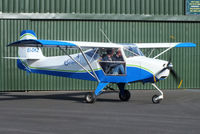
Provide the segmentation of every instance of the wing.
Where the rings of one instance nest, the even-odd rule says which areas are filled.
[[[26,47],[80,47],[85,48],[89,47],[107,48],[118,48],[123,46],[124,45],[135,45],[139,48],[165,48],[182,47],[196,47],[196,44],[192,43],[119,43],[121,44],[115,43],[110,43],[92,42],[88,42],[72,41],[68,41],[50,40],[45,40],[27,39],[23,39],[25,40],[20,40],[12,43],[7,46],[11,46]]]

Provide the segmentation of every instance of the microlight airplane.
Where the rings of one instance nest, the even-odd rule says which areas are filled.
[[[131,95],[129,91],[125,89],[125,85],[129,83],[137,82],[150,83],[159,91],[160,95],[153,95],[152,102],[156,104],[163,100],[163,93],[155,84],[155,83],[168,77],[170,73],[179,81],[180,79],[172,68],[173,66],[170,59],[166,61],[158,59],[157,58],[164,53],[175,47],[195,47],[196,45],[192,43],[143,43],[127,44],[111,43],[89,42],[69,41],[47,40],[41,40],[37,39],[36,34],[31,30],[23,30],[20,35],[20,40],[9,44],[8,46],[18,46],[18,57],[5,57],[12,59],[17,59],[17,64],[19,68],[28,72],[58,76],[84,80],[97,81],[98,85],[96,89],[92,92],[86,94],[85,97],[86,102],[90,103],[94,103],[98,95],[102,93],[104,88],[110,83],[117,83],[119,90],[119,97],[121,101],[127,101],[130,99]],[[63,51],[65,55],[61,56],[54,56],[48,57],[44,56],[42,52],[40,47],[56,47]],[[167,48],[163,52],[152,58],[147,57],[141,52],[139,48]],[[71,55],[66,51],[72,48],[79,49],[80,53],[72,54]]]

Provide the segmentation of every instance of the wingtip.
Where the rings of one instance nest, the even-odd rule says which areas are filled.
[[[176,47],[196,47],[196,44],[189,42],[183,42],[185,43],[180,43],[175,46]]]

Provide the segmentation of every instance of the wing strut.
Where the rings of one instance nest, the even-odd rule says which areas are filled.
[[[90,68],[94,74],[94,75],[91,73],[82,65],[75,59],[64,50],[64,48],[59,47],[61,51],[64,51],[62,52],[68,56],[82,68],[87,72],[99,82],[100,82],[96,74],[92,68],[85,55],[81,49],[82,48],[79,48],[81,52],[83,55],[83,56],[85,59]],[[67,49],[67,48],[66,47],[66,49]]]
[[[97,76],[95,72],[87,58],[80,47],[78,47],[82,54],[88,65],[92,71],[97,81],[100,82],[100,81]]]
[[[169,47],[169,48],[165,50],[159,54],[152,58],[155,59],[163,54],[173,48],[174,47]]]

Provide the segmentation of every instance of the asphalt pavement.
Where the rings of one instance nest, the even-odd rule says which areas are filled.
[[[129,102],[121,102],[118,97],[118,93],[113,93],[109,92],[101,95],[94,104],[88,104],[84,102],[84,96],[87,92],[74,92],[70,91],[54,92],[16,92],[0,93],[0,134],[108,134],[182,134],[196,134],[200,133],[200,90],[186,90],[164,90],[164,100],[159,104],[153,104],[151,101],[151,97],[158,92],[150,90],[131,90],[131,98]]]

